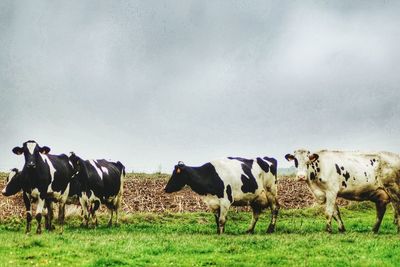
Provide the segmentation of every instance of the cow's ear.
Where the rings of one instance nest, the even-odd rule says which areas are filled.
[[[19,155],[23,154],[23,148],[19,147],[14,147],[12,150],[13,153],[17,155]]]
[[[178,165],[175,165],[175,172],[178,174],[180,174],[183,170],[185,168],[185,164],[184,166],[183,162],[179,162]]]
[[[294,156],[290,154],[286,154],[285,157],[285,158],[287,161],[291,161],[295,159],[295,157]]]
[[[185,166],[184,162],[183,161],[179,161],[177,165],[178,166],[182,167]]]
[[[314,153],[315,154],[311,154],[309,157],[309,160],[312,162],[316,161],[319,157],[319,155]]]
[[[50,152],[50,148],[46,146],[44,146],[40,148],[39,151],[41,154],[48,154]]]

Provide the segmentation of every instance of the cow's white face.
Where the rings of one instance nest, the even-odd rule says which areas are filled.
[[[309,178],[308,176],[309,172],[308,169],[310,165],[312,162],[317,160],[319,155],[315,154],[311,154],[310,151],[301,149],[300,150],[296,150],[293,155],[289,154],[285,155],[285,158],[289,161],[294,161],[294,162],[296,169],[297,167],[296,178],[301,181],[305,181]]]

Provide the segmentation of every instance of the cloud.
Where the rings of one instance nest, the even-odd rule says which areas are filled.
[[[3,124],[0,133],[3,138],[0,157],[0,169],[22,166],[23,161],[10,153],[11,148],[31,138],[51,147],[55,153],[66,153],[72,150],[88,158],[111,158],[121,160],[130,170],[155,172],[161,164],[163,171],[169,171],[179,159],[195,166],[216,157],[269,155],[277,157],[284,167],[283,155],[298,147],[400,151],[400,125],[396,122],[399,111],[399,52],[397,46],[400,36],[399,4],[395,1],[375,2],[357,1],[339,3],[335,1],[313,2],[275,1],[243,2],[222,1],[213,3],[189,1],[171,3],[123,1],[94,3],[77,1],[58,3],[45,1],[34,3],[2,2],[1,26],[0,79],[2,91],[0,118]]]

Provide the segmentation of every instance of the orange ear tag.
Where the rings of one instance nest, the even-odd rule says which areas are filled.
[[[180,168],[177,168],[177,173],[179,174],[181,172]]]

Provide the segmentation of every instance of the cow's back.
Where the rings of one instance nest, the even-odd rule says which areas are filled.
[[[312,190],[316,192],[319,191],[327,191],[338,192],[338,195],[348,199],[361,200],[369,198],[369,193],[383,187],[384,172],[389,171],[393,171],[393,166],[398,163],[398,158],[395,154],[384,152],[375,152],[367,153],[363,152],[341,151],[330,151],[325,150],[317,152],[319,159],[311,164],[310,178],[309,182]]]
[[[112,196],[116,196],[121,189],[121,172],[114,163],[103,160],[85,160],[86,171],[87,170],[88,191],[92,191],[98,198],[102,199],[106,199]]]
[[[233,197],[235,201],[239,201],[239,205],[243,204],[256,198],[264,191],[271,191],[276,195],[276,178],[271,171],[266,172],[257,162],[257,159],[227,158],[212,161],[211,163],[215,167],[216,171],[224,183],[225,188],[229,185],[231,188]]]
[[[51,154],[47,155],[47,156],[51,163],[51,166],[49,166],[50,171],[50,175],[52,180],[52,187],[54,191],[63,191],[71,180],[71,178],[74,172],[73,167],[69,162],[69,161],[68,157],[64,154],[58,155],[49,155]],[[52,173],[54,167],[54,174],[52,174]]]
[[[398,154],[393,153],[389,152],[382,152],[381,151],[380,156],[381,163],[379,167],[380,178],[384,184],[389,183],[397,182],[398,184],[400,181],[400,155]]]
[[[116,163],[107,161],[105,160],[97,160],[97,161],[101,167],[107,168],[107,173],[103,173],[104,194],[106,198],[110,197],[111,196],[116,196],[119,192],[121,187],[122,179],[122,170],[119,169]]]

